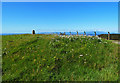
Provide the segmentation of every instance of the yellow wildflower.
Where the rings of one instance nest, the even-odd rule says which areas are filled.
[[[34,63],[36,60],[37,59],[34,59]]]
[[[21,58],[24,59],[24,56]]]
[[[45,60],[44,58],[43,60]]]

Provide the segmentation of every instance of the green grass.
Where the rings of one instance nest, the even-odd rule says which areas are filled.
[[[3,73],[2,80],[5,81],[33,81],[59,81],[57,80],[66,81],[117,81],[118,79],[118,45],[113,43],[110,41],[104,39],[100,39],[96,37],[86,37],[82,36],[66,37],[62,37],[55,35],[33,35],[28,34],[24,35],[11,35],[3,36],[2,39],[2,65]]]

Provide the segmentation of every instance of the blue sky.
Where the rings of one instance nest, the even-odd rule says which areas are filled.
[[[35,32],[45,32],[64,31],[93,31],[97,30],[102,31],[118,32],[118,3],[116,2],[3,2],[2,5],[2,33],[31,33],[31,32],[33,29],[37,31]]]

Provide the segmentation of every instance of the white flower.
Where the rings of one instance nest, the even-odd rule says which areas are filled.
[[[84,55],[79,55],[82,56]]]
[[[103,42],[106,43],[108,42]]]
[[[101,38],[99,37],[97,38],[101,40]]]

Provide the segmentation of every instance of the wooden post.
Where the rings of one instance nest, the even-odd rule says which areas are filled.
[[[65,31],[64,34],[65,36]]]
[[[78,31],[76,31],[77,33],[78,36]]]
[[[35,34],[35,30],[32,30],[32,34]]]
[[[70,34],[71,36],[71,31]]]
[[[86,33],[84,30],[84,35],[85,37]]]
[[[60,34],[61,35],[62,35],[61,31]]]
[[[94,32],[95,34],[96,37],[96,32]]]
[[[108,40],[110,40],[110,32],[108,32]]]

